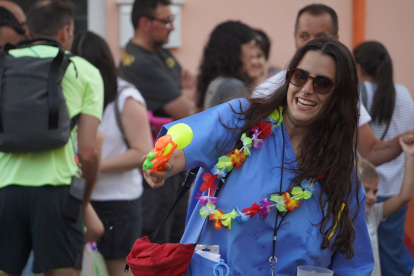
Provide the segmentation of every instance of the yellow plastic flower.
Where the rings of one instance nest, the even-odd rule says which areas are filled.
[[[233,168],[232,158],[227,156],[223,156],[218,159],[219,162],[216,165],[216,167],[220,169],[227,168],[228,172],[230,172]]]
[[[312,196],[312,194],[311,192],[307,190],[303,190],[301,187],[297,186],[293,188],[291,193],[297,200],[308,199]]]
[[[283,122],[283,118],[282,114],[283,110],[281,106],[280,106],[272,112],[268,117],[273,120],[276,121],[276,125],[279,126]]]
[[[231,229],[231,220],[236,218],[237,214],[235,210],[233,209],[231,213],[225,214],[221,216],[222,222],[221,220],[222,225],[227,226],[228,226],[229,229]]]

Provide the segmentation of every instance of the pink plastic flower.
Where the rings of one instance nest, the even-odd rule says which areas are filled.
[[[268,218],[267,217],[269,212],[270,213],[273,209],[274,208],[270,205],[273,205],[273,203],[267,201],[267,198],[263,198],[259,203],[259,207],[260,206],[262,207],[260,211],[260,215],[262,219]]]
[[[216,197],[206,196],[203,195],[199,193],[197,193],[197,195],[196,199],[198,199],[200,204],[200,205],[204,206],[206,203],[215,204],[217,202],[217,198]]]
[[[264,140],[259,138],[259,133],[260,131],[258,126],[256,126],[251,129],[251,130],[253,133],[251,138],[252,140],[252,144],[254,148],[260,148],[263,144]]]

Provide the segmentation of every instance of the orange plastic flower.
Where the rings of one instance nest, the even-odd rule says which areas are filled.
[[[232,158],[231,163],[232,161],[232,164],[239,168],[239,166],[240,168],[245,161],[246,159],[246,157],[243,152],[242,152],[237,149],[232,153],[231,152],[227,155]]]
[[[209,216],[209,220],[213,220],[215,221],[214,226],[217,230],[220,230],[222,226],[222,224],[221,220],[224,213],[219,209],[217,209],[215,213],[216,214],[212,214]]]
[[[292,200],[290,196],[286,191],[283,195],[285,199],[285,207],[288,211],[292,211],[296,208],[300,206],[300,201],[293,199]]]

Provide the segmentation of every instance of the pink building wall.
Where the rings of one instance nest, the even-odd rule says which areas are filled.
[[[400,0],[396,1],[382,0],[366,0],[366,40],[375,40],[383,44],[389,52],[393,62],[394,70],[394,81],[402,84],[406,86],[414,97],[414,77],[411,75],[414,70],[413,66],[414,62],[414,53],[413,49],[414,41],[414,32],[412,28],[414,25],[414,18],[412,14],[414,10],[414,1],[410,0]]]
[[[265,31],[272,40],[272,47],[270,57],[271,63],[280,67],[284,67],[293,55],[295,50],[293,36],[295,19],[299,9],[306,5],[315,2],[307,0],[292,1],[270,0],[211,0],[207,1],[195,0],[186,0],[183,6],[183,43],[181,48],[173,51],[181,63],[192,72],[197,72],[197,70],[204,46],[211,32],[217,24],[227,20],[239,20],[255,28],[259,28]],[[322,1],[337,10],[339,14],[339,18],[350,18],[352,9],[352,1]],[[347,45],[351,44],[352,21],[346,20],[339,21],[341,40]]]

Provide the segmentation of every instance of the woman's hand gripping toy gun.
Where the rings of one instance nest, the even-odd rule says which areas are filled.
[[[171,157],[176,149],[180,149],[184,148],[190,144],[192,140],[193,136],[192,129],[188,125],[181,123],[173,126],[168,130],[166,135],[159,138],[155,144],[155,146],[151,152],[147,155],[147,159],[144,161],[143,166],[144,169],[151,169],[151,172],[155,172],[161,170],[163,166]]]

